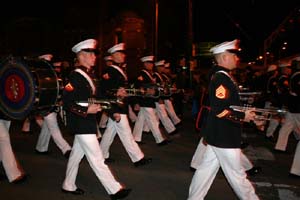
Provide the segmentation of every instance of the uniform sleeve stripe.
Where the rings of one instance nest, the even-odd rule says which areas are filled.
[[[221,118],[227,115],[229,112],[228,110],[224,110],[216,116],[219,118]]]

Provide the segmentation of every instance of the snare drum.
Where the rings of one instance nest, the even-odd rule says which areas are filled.
[[[10,57],[0,64],[0,110],[11,119],[24,119],[29,114],[33,112],[37,113],[43,116],[49,113],[57,103],[59,97],[61,93],[61,84],[53,67],[50,63],[44,60],[28,59]]]

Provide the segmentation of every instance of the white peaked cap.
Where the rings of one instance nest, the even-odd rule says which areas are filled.
[[[164,66],[165,64],[165,60],[162,60],[155,62],[155,66]]]
[[[214,54],[217,54],[222,53],[228,50],[234,50],[238,51],[239,49],[239,40],[236,39],[232,41],[227,41],[217,45],[211,48],[210,51],[211,52]]]
[[[72,47],[72,51],[75,53],[77,53],[83,50],[91,50],[96,49],[97,43],[98,42],[94,39],[89,39],[82,41]]]
[[[142,63],[143,62],[153,62],[154,60],[154,56],[145,56],[140,59]]]
[[[113,60],[112,57],[113,56],[105,56],[104,59],[105,61],[109,61]]]
[[[278,69],[278,66],[274,64],[273,64],[269,66],[267,70],[267,72],[269,72],[274,71]]]
[[[122,51],[125,50],[125,43],[120,43],[115,45],[109,49],[108,50],[107,52],[111,54],[112,54],[118,51]]]
[[[42,59],[49,61],[51,61],[53,57],[53,55],[51,54],[46,54],[42,55],[37,58]]]

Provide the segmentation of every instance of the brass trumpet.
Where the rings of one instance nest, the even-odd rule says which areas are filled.
[[[157,89],[149,88],[143,88],[139,89],[135,88],[125,88],[127,89],[123,89],[125,90],[127,94],[126,96],[142,96],[155,97],[155,98],[159,97],[160,93],[161,92]],[[110,93],[115,96],[118,89],[112,89]]]
[[[159,87],[158,89],[160,97],[161,96],[172,96],[170,95],[175,94],[181,92],[181,91],[184,92],[184,89],[179,89],[171,87]]]
[[[239,92],[239,95],[242,96],[255,96],[260,95],[263,93],[261,92]]]
[[[239,92],[240,98],[241,101],[248,102],[250,104],[252,104],[257,97],[258,96],[262,94],[262,92]]]
[[[257,120],[269,120],[274,116],[280,116],[286,113],[287,111],[283,109],[267,108],[269,109],[260,108],[245,106],[240,106],[232,105],[229,107],[235,111],[244,112],[248,110],[252,110],[257,114],[259,114],[254,118]]]
[[[111,105],[113,104],[122,105],[120,106],[124,105],[124,101],[123,103],[120,99],[100,99],[90,98],[86,101],[81,101],[75,102],[79,105],[84,107],[88,107],[89,104],[100,104],[102,109],[107,110],[107,109],[111,109]]]

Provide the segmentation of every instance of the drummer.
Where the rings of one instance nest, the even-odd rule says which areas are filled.
[[[44,119],[42,124],[41,129],[36,145],[35,149],[36,153],[41,154],[47,154],[48,152],[48,148],[51,136],[57,146],[58,146],[65,158],[69,157],[71,151],[71,147],[68,143],[63,137],[58,124],[57,117],[57,110],[58,112],[57,106],[53,106],[53,108],[42,118]],[[47,54],[37,57],[40,59],[46,62],[51,62],[53,55],[51,54]]]
[[[11,122],[6,116],[0,112],[0,163],[2,163],[4,170],[9,182],[12,183],[17,184],[26,181],[27,177],[23,169],[16,158],[11,145],[9,133],[9,130]]]
[[[38,154],[48,154],[48,148],[51,136],[52,136],[53,140],[58,147],[61,151],[64,156],[64,157],[68,158],[70,154],[71,150],[71,146],[68,143],[63,137],[58,124],[57,119],[57,110],[58,112],[57,106],[53,106],[53,108],[45,115],[42,116],[36,112],[34,117],[37,123],[41,128],[41,130],[36,144],[35,151]],[[50,63],[54,55],[50,54],[43,54],[38,57],[41,61]],[[26,132],[30,131],[30,119],[26,118],[23,124],[22,132],[23,130],[23,132],[28,131]]]

